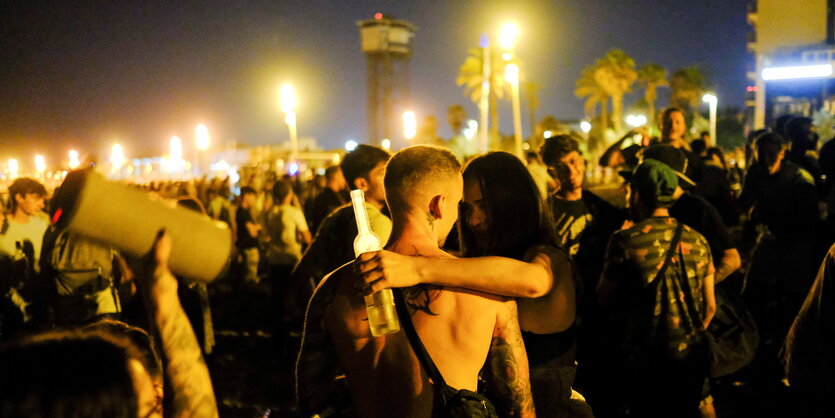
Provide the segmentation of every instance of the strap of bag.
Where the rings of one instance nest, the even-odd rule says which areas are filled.
[[[431,357],[426,350],[417,333],[406,305],[401,289],[393,289],[395,300],[395,305],[401,325],[407,336],[412,347],[420,362],[433,382],[433,385],[436,391],[446,386],[446,383],[440,372]]]
[[[666,270],[669,265],[679,243],[681,238],[683,229],[683,225],[679,222],[677,222],[677,227],[674,234],[670,247],[667,252],[665,260],[661,267],[653,280],[653,283],[665,274]]]

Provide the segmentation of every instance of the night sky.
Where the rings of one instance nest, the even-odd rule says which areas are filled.
[[[46,153],[52,162],[72,148],[104,155],[114,141],[122,142],[129,157],[161,155],[171,135],[180,135],[188,148],[193,144],[194,126],[202,122],[209,126],[213,143],[234,139],[241,143],[264,144],[285,141],[289,137],[279,109],[277,89],[284,82],[293,82],[299,95],[298,121],[299,137],[315,137],[324,148],[340,147],[348,139],[365,139],[365,64],[356,23],[378,12],[409,21],[417,26],[411,69],[412,107],[420,119],[429,114],[437,116],[443,138],[452,135],[446,121],[446,106],[460,102],[476,120],[477,109],[454,82],[469,47],[476,47],[481,33],[496,30],[505,20],[515,21],[522,28],[517,52],[527,78],[541,85],[539,118],[549,113],[561,119],[582,118],[582,102],[572,94],[581,69],[612,48],[622,48],[641,65],[652,60],[671,71],[684,66],[701,65],[719,95],[720,107],[744,105],[746,53],[746,0],[673,0],[449,1],[163,1],[3,2],[0,12],[0,158],[16,156],[27,166],[36,152]],[[510,132],[510,102],[501,102],[503,131]],[[658,104],[666,105],[668,92],[665,88]],[[523,122],[528,120],[523,104]]]

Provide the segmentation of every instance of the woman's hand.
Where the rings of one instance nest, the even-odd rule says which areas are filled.
[[[420,276],[421,263],[425,262],[426,258],[414,256],[405,256],[385,250],[362,253],[354,262],[354,268],[358,278],[357,286],[366,296],[387,288],[394,288],[409,287],[421,283]]]

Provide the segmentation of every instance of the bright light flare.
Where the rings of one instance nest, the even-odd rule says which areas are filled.
[[[36,170],[37,172],[43,174],[46,170],[46,166],[45,157],[42,155],[36,155],[35,158],[35,164]]]
[[[718,100],[717,96],[713,94],[709,93],[705,94],[704,94],[702,99],[705,103],[712,104],[716,104]]]
[[[68,166],[70,170],[74,170],[78,168],[80,165],[79,156],[78,152],[74,150],[70,150],[68,156]]]
[[[280,98],[281,110],[286,114],[292,113],[295,111],[297,104],[297,100],[293,86],[289,84],[283,84],[280,89]]]
[[[390,151],[391,147],[391,140],[386,138],[381,140],[381,147],[386,150],[389,151]]]
[[[463,134],[468,141],[474,138],[478,130],[478,122],[471,119],[467,121],[467,126],[463,130]]]
[[[647,123],[647,119],[646,116],[642,115],[628,115],[626,118],[626,123],[631,126],[633,127],[637,127],[645,125]]]
[[[196,134],[196,146],[200,151],[205,151],[210,147],[210,142],[208,130],[206,124],[200,124],[196,126],[195,136]]]
[[[580,123],[580,127],[583,132],[585,133],[589,133],[592,127],[591,123],[587,121],[581,121]]]
[[[358,143],[354,140],[348,140],[347,142],[346,140],[345,147],[346,151],[350,152],[354,150],[355,150],[358,145]]]
[[[507,82],[513,84],[513,85],[518,84],[519,80],[519,67],[515,64],[510,63],[505,68],[505,78]]]
[[[176,164],[183,159],[183,150],[182,143],[181,139],[177,136],[173,136],[169,141],[169,160],[173,161]]]
[[[123,147],[117,143],[112,146],[110,158],[110,162],[114,168],[121,168],[125,161],[125,156]]]
[[[825,64],[821,65],[799,66],[777,67],[773,67],[762,69],[762,78],[767,81],[776,80],[802,79],[809,78],[819,78],[828,77],[833,74],[833,68],[831,64]]]
[[[407,111],[403,113],[403,123],[404,135],[405,139],[410,140],[416,136],[417,130],[416,114],[412,111]]]
[[[506,23],[500,28],[499,39],[499,44],[501,48],[506,49],[512,49],[515,45],[517,39],[519,35],[519,30],[518,26],[512,23]]]
[[[17,176],[19,169],[19,165],[17,160],[15,159],[9,159],[7,165],[8,163],[8,170],[11,177],[13,178]]]
[[[547,130],[543,132],[543,137],[546,139],[551,138],[553,136],[553,132],[549,130]]]

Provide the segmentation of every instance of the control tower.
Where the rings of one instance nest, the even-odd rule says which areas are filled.
[[[367,68],[367,111],[368,141],[373,144],[379,144],[382,139],[394,139],[401,136],[400,117],[396,112],[407,105],[409,94],[409,64],[411,57],[410,41],[414,37],[415,27],[409,22],[398,20],[376,13],[372,19],[357,22],[360,31],[361,49],[366,56]]]

